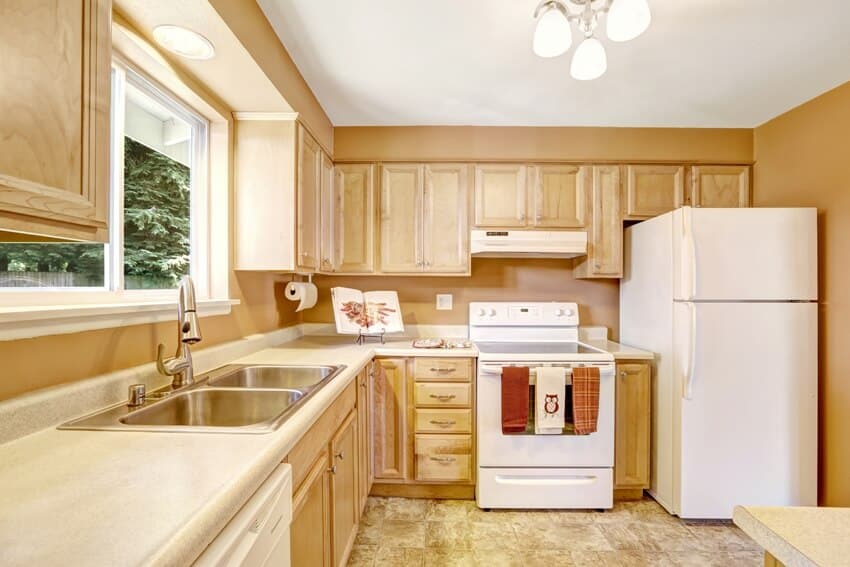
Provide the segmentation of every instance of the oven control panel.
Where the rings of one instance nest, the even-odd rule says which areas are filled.
[[[474,326],[542,326],[571,327],[579,325],[578,307],[576,303],[562,302],[472,302],[469,306],[469,325]]]

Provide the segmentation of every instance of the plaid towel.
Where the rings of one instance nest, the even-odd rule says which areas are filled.
[[[575,434],[584,435],[596,432],[599,409],[600,376],[599,369],[594,367],[577,367],[572,369],[572,388],[574,423]]]

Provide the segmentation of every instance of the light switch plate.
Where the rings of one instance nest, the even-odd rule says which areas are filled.
[[[453,294],[436,294],[436,310],[453,310]]]

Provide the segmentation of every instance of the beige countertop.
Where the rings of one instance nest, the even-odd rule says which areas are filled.
[[[583,340],[584,344],[609,352],[614,355],[615,360],[645,360],[650,361],[654,359],[654,355],[652,352],[632,347],[608,340]]]
[[[76,431],[46,429],[0,446],[0,562],[4,565],[83,565],[92,566],[139,565],[186,565],[192,562],[241,507],[311,425],[374,356],[476,356],[475,349],[435,350],[412,349],[408,340],[357,346],[348,338],[306,337],[254,353],[233,362],[245,363],[344,364],[348,368],[315,395],[276,432],[260,435]]]
[[[782,507],[761,507],[737,506],[734,511],[733,520],[738,526],[769,553],[787,567],[831,566],[850,566],[850,508]]]

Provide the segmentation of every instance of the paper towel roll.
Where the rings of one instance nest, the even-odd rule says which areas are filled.
[[[285,297],[291,301],[299,301],[296,312],[311,308],[316,305],[318,293],[316,285],[310,282],[290,282],[286,285],[285,292]]]

